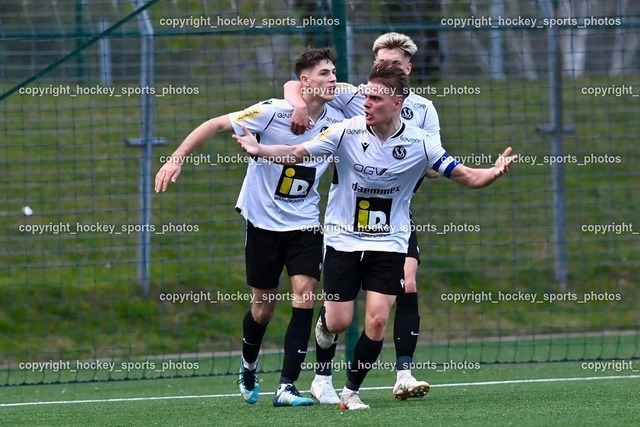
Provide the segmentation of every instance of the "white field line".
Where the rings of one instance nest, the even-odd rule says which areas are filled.
[[[0,404],[0,407],[10,407],[73,404],[102,403],[124,402],[145,401],[190,399],[209,399],[233,397],[238,398],[240,393],[232,393],[230,394],[192,395],[122,398],[97,399],[81,400],[57,401],[28,402],[8,403]],[[456,387],[479,386],[537,383],[562,382],[588,381],[607,380],[634,379],[640,379],[640,375],[619,375],[617,376],[608,376],[565,378],[531,379],[478,382],[438,384],[430,386],[433,388]],[[389,390],[393,387],[362,387],[361,390]],[[264,392],[260,395],[271,395],[273,392]]]

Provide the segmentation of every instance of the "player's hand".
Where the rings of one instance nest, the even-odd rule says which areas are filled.
[[[255,156],[259,156],[260,147],[255,136],[251,134],[249,130],[243,124],[242,129],[244,135],[240,136],[241,135],[233,134],[232,136],[236,141],[243,151],[250,155]]]
[[[294,107],[290,126],[291,130],[295,135],[299,135],[304,134],[307,129],[311,129],[310,117],[306,105],[303,107]]]
[[[167,189],[169,182],[175,183],[181,171],[181,167],[180,163],[176,161],[172,161],[175,156],[171,156],[169,161],[163,165],[156,175],[155,182],[155,192],[163,192]]]
[[[494,170],[497,178],[501,176],[508,172],[510,165],[516,161],[518,157],[517,153],[516,155],[511,155],[512,151],[512,147],[507,147],[504,151],[498,158],[494,166]]]

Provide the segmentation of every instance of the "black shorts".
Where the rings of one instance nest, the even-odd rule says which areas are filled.
[[[351,301],[356,299],[360,289],[377,292],[388,295],[399,295],[404,293],[403,281],[404,277],[404,261],[407,254],[391,252],[369,251],[346,252],[338,251],[327,245],[325,254],[324,269],[324,292],[326,300],[337,301]]]
[[[247,225],[245,249],[245,258],[247,281],[249,286],[260,289],[272,289],[278,287],[280,275],[286,265],[288,276],[301,275],[306,275],[319,280],[322,260],[323,235],[319,228],[313,231],[298,230],[279,232],[256,228],[251,222],[247,221]]]

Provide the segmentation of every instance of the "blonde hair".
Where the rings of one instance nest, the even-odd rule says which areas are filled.
[[[382,49],[386,49],[393,50],[398,49],[404,52],[405,56],[409,59],[416,53],[417,47],[411,38],[403,34],[393,32],[389,32],[378,37],[374,42],[372,50],[377,56],[377,52]]]

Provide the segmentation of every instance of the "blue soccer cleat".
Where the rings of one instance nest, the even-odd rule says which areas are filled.
[[[247,370],[241,362],[241,367],[240,369],[238,383],[241,395],[245,401],[250,404],[253,404],[257,402],[259,397],[259,381],[256,375],[256,370]]]

